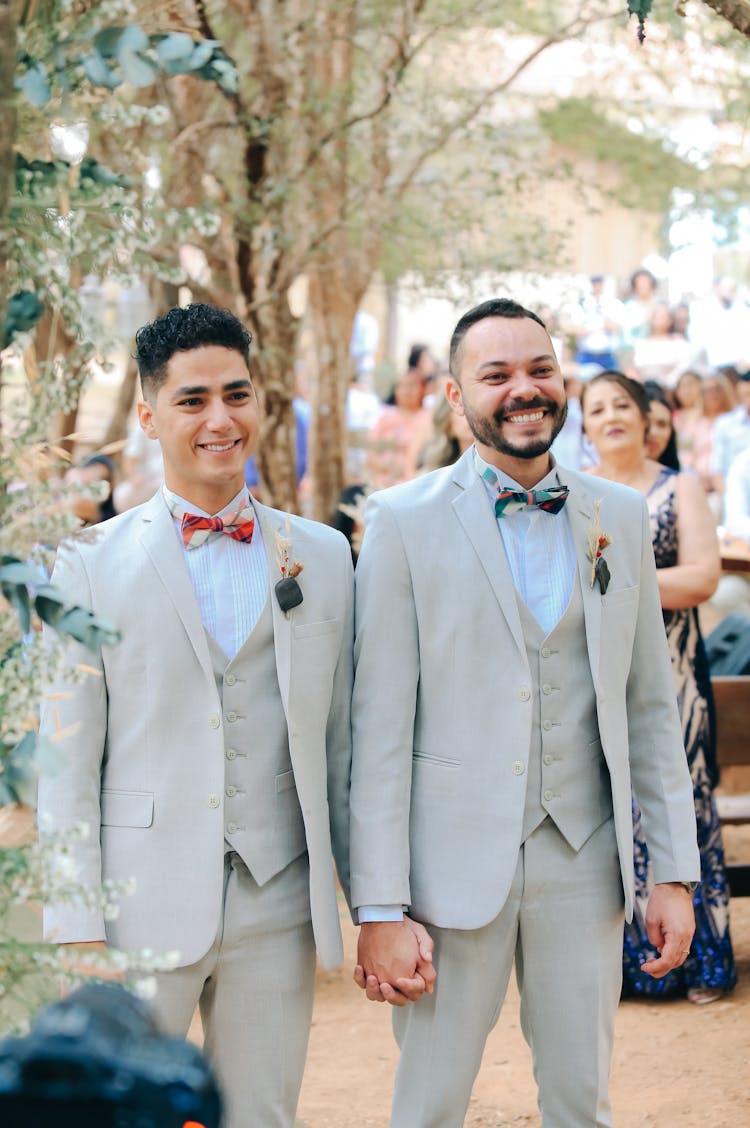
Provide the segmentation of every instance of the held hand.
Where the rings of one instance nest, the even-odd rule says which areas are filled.
[[[656,884],[647,903],[646,925],[649,942],[660,952],[660,957],[645,961],[641,970],[655,978],[661,978],[684,962],[688,954],[695,927],[694,913],[690,894],[679,882]]]
[[[403,1007],[407,1002],[419,999],[426,989],[426,981],[417,969],[422,964],[434,973],[430,961],[430,941],[423,929],[418,937],[414,922],[405,920],[394,922],[369,922],[361,925],[358,946],[358,963],[354,971],[354,980],[371,1001],[388,1003]]]
[[[434,941],[422,924],[405,915],[404,920],[417,939],[419,950],[419,957],[416,967],[417,973],[421,975],[425,983],[425,994],[433,994],[437,973],[432,962],[434,946]]]

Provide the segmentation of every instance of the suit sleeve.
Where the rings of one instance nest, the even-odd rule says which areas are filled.
[[[640,596],[631,667],[627,688],[627,709],[631,776],[634,794],[642,813],[644,829],[656,883],[700,879],[700,867],[692,786],[680,725],[670,658],[663,623],[647,509],[644,501],[642,513],[642,542]]]
[[[332,696],[326,736],[329,809],[332,846],[339,880],[348,903],[350,899],[349,853],[349,799],[351,756],[351,708],[354,616],[353,607],[353,574],[349,544],[340,538],[341,580],[344,596],[343,634],[340,653],[334,677]]]
[[[352,716],[353,752],[351,787],[351,875],[353,906],[409,904],[409,821],[414,725],[419,675],[418,625],[409,564],[401,535],[387,502],[375,495],[368,504],[365,535],[355,577],[355,673]]]
[[[88,836],[71,848],[77,871],[76,882],[95,894],[101,888],[100,809],[101,771],[107,727],[107,696],[101,656],[72,641],[66,651],[66,672],[76,679],[60,681],[43,700],[40,721],[40,733],[60,749],[60,754],[40,766],[38,810],[40,837],[43,843],[49,831],[65,831],[84,823]],[[104,918],[100,909],[89,905],[84,901],[54,901],[54,889],[44,907],[44,938],[57,942],[84,942],[105,940]],[[60,547],[51,582],[61,589],[72,603],[91,608],[92,593],[81,554],[73,544],[65,543]]]

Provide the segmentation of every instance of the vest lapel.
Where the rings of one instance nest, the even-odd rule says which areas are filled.
[[[151,561],[167,594],[182,622],[188,638],[205,673],[213,681],[213,670],[199,608],[173,525],[173,521],[160,492],[143,506],[143,528],[139,539]]]
[[[474,470],[473,461],[467,463],[465,454],[456,467],[454,478],[464,490],[452,503],[457,517],[475,550],[519,651],[525,660],[525,645],[513,581],[496,521],[492,511],[484,484]]]

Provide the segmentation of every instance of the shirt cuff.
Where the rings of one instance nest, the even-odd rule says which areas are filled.
[[[359,923],[384,922],[395,922],[403,920],[403,906],[399,905],[366,905],[358,907],[357,911]]]

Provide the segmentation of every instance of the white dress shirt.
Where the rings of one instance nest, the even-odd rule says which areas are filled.
[[[565,507],[557,515],[536,508],[527,508],[496,518],[514,585],[545,633],[549,633],[564,614],[571,597],[576,563],[575,547]],[[484,461],[475,449],[475,464],[480,478],[488,468],[497,476],[497,486],[483,478],[493,512],[497,488],[528,491],[502,471]],[[544,489],[566,484],[560,478],[553,458],[551,471],[533,488]]]
[[[529,507],[496,519],[515,587],[545,632],[549,633],[564,614],[571,597],[575,572],[576,556],[572,533],[564,508],[556,514]],[[476,471],[480,478],[489,467],[496,476],[498,485],[484,481],[493,514],[497,488],[527,491],[502,471],[484,461],[474,449]],[[366,905],[358,908],[359,923],[401,920],[404,912],[401,906]],[[565,484],[559,477],[553,458],[551,471],[533,488],[542,489]]]
[[[212,532],[200,547],[187,549],[182,540],[180,518],[173,515],[175,531],[182,549],[204,627],[226,654],[229,660],[233,659],[257,623],[268,597],[268,565],[260,526],[257,516],[251,542],[247,543],[236,540],[222,532]],[[163,491],[168,507],[206,517],[225,517],[252,503],[245,486],[218,514],[210,514],[168,490],[165,485]]]

